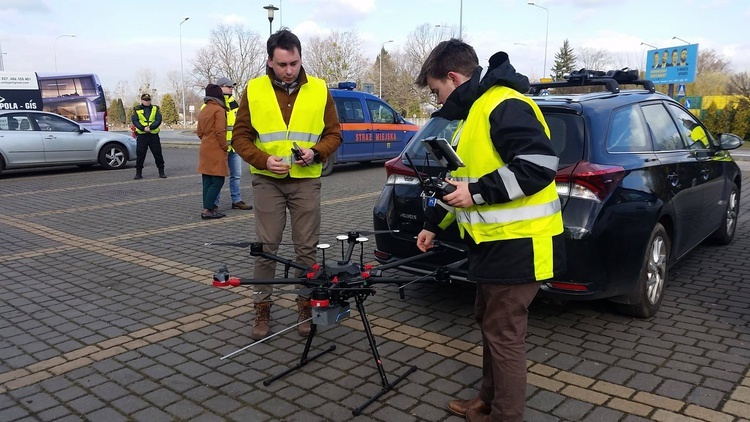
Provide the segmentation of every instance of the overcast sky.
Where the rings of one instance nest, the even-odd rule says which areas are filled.
[[[126,2],[95,0],[0,0],[0,43],[5,71],[55,71],[55,60],[59,72],[89,72],[98,74],[105,88],[112,90],[121,79],[135,82],[138,69],[151,69],[157,76],[157,87],[166,88],[166,72],[180,70],[180,29],[185,70],[187,74],[195,51],[206,45],[210,30],[220,24],[240,24],[267,37],[269,24],[264,6],[271,3],[280,8],[273,22],[274,31],[282,24],[297,33],[303,43],[312,35],[325,35],[327,31],[355,29],[364,41],[364,52],[370,60],[375,58],[382,43],[393,39],[385,48],[392,51],[402,48],[409,33],[422,24],[441,24],[458,32],[459,22],[463,21],[463,37],[475,47],[482,63],[498,50],[507,51],[517,70],[537,79],[544,69],[545,34],[549,15],[546,67],[551,68],[556,53],[566,37],[573,48],[607,49],[622,62],[638,63],[643,69],[649,44],[661,48],[686,44],[674,37],[699,45],[699,49],[713,48],[731,62],[733,71],[750,71],[750,44],[747,40],[750,5],[749,0],[540,0],[535,3],[547,9],[528,5],[526,0],[236,0],[232,1],[160,0]],[[75,38],[58,36],[75,33]],[[179,25],[187,15],[191,19]]]

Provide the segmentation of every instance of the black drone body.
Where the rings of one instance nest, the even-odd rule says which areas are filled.
[[[341,260],[326,260],[325,253],[331,246],[327,244],[319,244],[318,248],[322,253],[322,262],[309,267],[264,251],[261,242],[241,243],[214,243],[208,245],[218,245],[250,247],[250,256],[263,257],[284,264],[284,278],[266,279],[244,279],[231,277],[226,265],[222,265],[218,272],[214,274],[213,285],[217,287],[234,287],[246,285],[300,285],[305,288],[296,292],[310,297],[312,312],[312,318],[242,348],[221,358],[225,359],[284,332],[304,322],[311,321],[311,327],[300,362],[296,365],[264,381],[264,385],[268,385],[274,381],[304,366],[309,362],[335,349],[335,344],[313,356],[308,357],[313,338],[317,331],[317,327],[335,324],[350,316],[350,300],[353,298],[360,317],[383,385],[382,390],[352,412],[354,416],[359,415],[364,408],[394,388],[394,386],[416,370],[416,366],[412,366],[391,384],[387,379],[363,302],[367,297],[376,293],[375,284],[393,284],[398,286],[401,298],[404,298],[404,289],[407,285],[421,281],[450,281],[449,269],[464,264],[466,258],[440,268],[429,274],[417,277],[382,277],[385,270],[397,268],[405,264],[439,254],[452,247],[437,241],[434,248],[423,254],[377,266],[364,263],[364,251],[363,244],[369,240],[363,235],[376,234],[380,232],[359,232],[353,231],[336,237],[341,244]],[[361,246],[359,262],[352,261],[352,256],[357,245]],[[296,269],[300,277],[289,278],[290,269]],[[294,293],[294,291],[283,291],[283,293]]]

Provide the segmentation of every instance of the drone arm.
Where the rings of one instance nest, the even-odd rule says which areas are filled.
[[[233,287],[249,285],[274,285],[278,284],[283,285],[303,285],[307,287],[310,287],[308,278],[289,278],[267,279],[255,279],[251,278],[247,279],[243,279],[232,277],[225,281],[220,281],[215,278],[213,285],[216,287]]]
[[[261,257],[275,261],[283,264],[286,266],[296,268],[304,271],[308,271],[309,267],[297,263],[291,260],[280,257],[277,255],[265,252],[266,251],[252,251],[250,255]]]
[[[441,251],[432,250],[428,250],[428,251],[421,254],[406,258],[395,261],[390,263],[381,265],[376,268],[381,271],[385,270],[398,267],[407,263],[424,259]]]

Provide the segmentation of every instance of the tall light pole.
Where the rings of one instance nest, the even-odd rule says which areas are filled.
[[[460,13],[459,32],[459,40],[462,40],[462,29],[463,25],[462,24],[463,6],[463,0],[461,0],[460,3]]]
[[[272,35],[272,22],[274,19],[274,12],[280,9],[271,4],[267,6],[262,7],[267,10],[268,14],[269,26],[269,36]]]
[[[56,44],[57,40],[63,37],[76,37],[76,35],[74,34],[63,34],[65,35],[61,35],[56,38],[53,45],[54,52],[55,68],[56,73],[57,71],[57,63],[56,48]]]
[[[179,27],[180,53],[181,69],[182,100],[183,122],[183,128],[186,128],[186,119],[185,86],[184,76],[183,55],[181,34],[181,27],[183,23],[190,19],[188,15],[180,22]]]
[[[381,49],[379,53],[379,67],[380,65],[379,74],[379,98],[382,98],[382,54],[385,43],[386,44],[393,42],[393,40],[389,40],[381,44]]]
[[[654,49],[657,49],[657,47],[650,44],[649,43],[641,42],[640,45],[645,45]]]
[[[4,67],[3,56],[5,54],[7,54],[2,51],[2,46],[0,43],[0,71],[4,71]]]
[[[691,44],[691,43],[687,41],[676,36],[673,36],[672,39],[676,39],[686,43],[687,44]]]
[[[549,20],[549,10],[546,8],[537,4],[533,1],[529,0],[526,4],[533,6],[546,10],[546,22],[545,41],[544,64],[544,69],[542,75],[545,75],[547,71],[546,65],[547,55],[548,40]]]

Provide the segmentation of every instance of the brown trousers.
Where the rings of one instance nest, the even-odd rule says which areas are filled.
[[[296,179],[292,178],[277,179],[254,174],[252,182],[254,196],[253,201],[257,241],[264,242],[264,252],[275,254],[278,250],[286,223],[286,212],[288,208],[291,219],[292,238],[296,256],[295,262],[311,267],[316,261],[316,254],[319,238],[321,217],[320,208],[320,194],[321,182],[319,178]],[[255,257],[253,278],[266,279],[274,278],[276,274],[276,262],[265,258]],[[254,303],[267,302],[271,301],[272,285],[254,286]],[[289,276],[299,276],[302,271],[296,271]]]
[[[528,322],[528,308],[540,286],[539,281],[521,284],[509,285],[477,284],[475,303],[475,318],[482,332],[483,348],[483,379],[478,396],[486,403],[491,403],[490,422],[522,422],[524,414],[527,378],[525,339]]]

